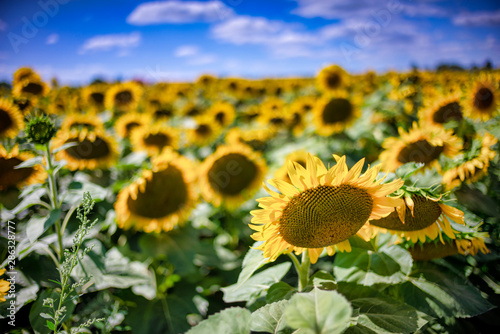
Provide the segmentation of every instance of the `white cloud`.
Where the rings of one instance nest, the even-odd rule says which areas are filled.
[[[46,44],[49,45],[56,44],[59,40],[59,34],[55,33],[50,35],[49,35],[46,40]]]
[[[462,13],[458,15],[453,18],[453,24],[461,26],[496,26],[500,25],[500,10],[491,12],[483,11],[474,12]]]
[[[190,58],[187,63],[189,65],[195,66],[206,65],[214,63],[216,60],[217,59],[215,55],[207,54],[205,55],[201,55],[194,57]]]
[[[117,34],[101,35],[95,36],[85,41],[78,53],[82,54],[91,51],[107,51],[115,49],[119,50],[119,54],[122,55],[127,52],[131,48],[136,47],[140,44],[141,38],[141,34],[137,32],[133,32],[129,34]]]
[[[141,3],[127,18],[127,23],[135,25],[146,25],[170,23],[176,24],[181,23],[206,22],[213,22],[222,20],[230,17],[234,15],[234,11],[219,0],[205,2],[197,1],[160,1]]]
[[[188,57],[196,55],[199,53],[199,49],[197,46],[193,45],[182,45],[184,46],[179,46],[174,52],[175,57]]]

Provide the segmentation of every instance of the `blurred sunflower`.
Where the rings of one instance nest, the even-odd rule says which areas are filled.
[[[14,98],[13,100],[13,104],[17,106],[18,110],[23,114],[21,115],[26,115],[30,113],[33,110],[34,106],[34,105],[37,101],[24,98]]]
[[[295,151],[291,153],[286,156],[284,164],[275,172],[274,177],[276,179],[285,181],[289,183],[293,183],[288,175],[288,161],[296,162],[300,165],[305,168],[306,167],[307,159],[307,152],[303,150],[298,150],[300,151]]]
[[[202,195],[206,201],[212,203],[215,207],[223,206],[231,210],[236,208],[255,194],[263,180],[267,169],[264,159],[249,147],[241,144],[233,144],[229,146],[219,146],[217,150],[211,155],[206,158],[200,167],[200,176],[199,181]]]
[[[496,151],[490,148],[497,143],[497,139],[489,133],[485,133],[483,136],[479,136],[474,140],[470,151],[464,153],[462,159],[456,159],[452,161],[453,166],[444,171],[442,183],[448,191],[459,186],[463,182],[475,182],[485,176],[491,161],[496,157]]]
[[[435,240],[439,237],[440,241],[444,243],[442,232],[450,239],[456,239],[456,235],[457,231],[453,229],[450,223],[450,219],[458,224],[464,225],[464,213],[456,208],[446,205],[442,199],[435,194],[429,189],[416,189],[403,186],[398,194],[402,194],[404,198],[404,202],[398,206],[386,217],[369,221],[364,230],[365,234],[365,239],[373,238],[377,233],[390,233],[397,236],[402,239],[409,240],[414,243],[425,243],[427,237],[431,240]]]
[[[269,141],[276,133],[267,129],[248,129],[244,130],[236,127],[228,131],[226,135],[225,141],[230,145],[237,144],[244,144],[250,147],[256,151],[263,151],[267,146]]]
[[[120,228],[140,230],[147,232],[154,232],[169,231],[186,221],[196,204],[198,196],[195,190],[196,175],[194,171],[193,163],[188,159],[176,153],[170,149],[165,149],[162,154],[154,158],[152,170],[143,171],[142,176],[137,180],[119,192],[114,206],[117,214],[117,223]]]
[[[187,102],[182,109],[182,114],[187,117],[197,117],[203,115],[205,112],[206,111],[199,106],[192,102]]]
[[[15,104],[8,100],[0,97],[0,139],[7,138],[11,138],[16,137],[20,130],[24,128],[24,117],[18,109]]]
[[[196,119],[196,123],[193,128],[186,129],[187,140],[190,145],[194,145],[199,147],[211,144],[216,140],[221,133],[223,129],[210,115],[199,117]]]
[[[460,139],[452,134],[452,130],[447,131],[442,128],[429,126],[424,128],[418,127],[417,123],[414,123],[412,128],[406,133],[401,127],[398,130],[400,137],[391,137],[384,140],[382,146],[385,150],[380,155],[380,159],[384,171],[392,172],[402,165],[410,162],[423,163],[425,166],[418,171],[433,168],[440,170],[438,159],[442,154],[449,157],[456,156],[462,148],[462,143]]]
[[[318,75],[317,80],[317,86],[321,91],[326,92],[332,92],[344,89],[348,87],[350,81],[350,77],[348,73],[344,69],[337,65],[332,65],[322,69]]]
[[[92,84],[83,88],[81,91],[81,104],[82,109],[90,111],[99,112],[103,111],[105,108],[105,103],[106,93],[109,85],[102,83],[97,84]]]
[[[142,96],[143,92],[143,87],[139,83],[135,82],[129,82],[125,83],[116,84],[108,88],[106,92],[105,99],[105,107],[110,110],[127,111],[135,111]]]
[[[448,122],[453,121],[460,122],[463,118],[462,108],[460,100],[460,94],[456,93],[451,95],[446,95],[439,98],[434,98],[431,103],[427,102],[424,108],[420,109],[418,117],[422,125],[441,126]]]
[[[33,154],[26,152],[19,152],[19,148],[17,145],[9,152],[0,144],[0,191],[6,190],[10,187],[14,187],[21,190],[24,186],[37,183],[41,183],[46,179],[47,175],[44,169],[40,164],[30,167],[17,169],[16,166],[27,160],[34,158]]]
[[[129,138],[131,134],[134,129],[141,128],[151,124],[151,116],[145,113],[141,113],[131,112],[133,113],[128,113],[118,118],[115,123],[115,130],[118,135],[122,138]]]
[[[308,155],[305,169],[299,163],[288,162],[288,173],[292,183],[274,179],[269,181],[272,186],[279,190],[281,194],[265,188],[272,197],[258,199],[261,209],[252,211],[253,218],[250,227],[258,232],[251,235],[254,240],[265,242],[257,248],[263,250],[265,258],[274,261],[280,254],[294,252],[298,255],[307,250],[312,263],[316,263],[319,256],[326,247],[328,255],[333,255],[336,249],[340,251],[350,251],[351,247],[348,239],[356,234],[369,219],[376,219],[389,215],[403,200],[396,198],[385,197],[402,187],[403,181],[398,180],[385,184],[375,179],[380,170],[380,166],[369,168],[360,176],[364,163],[364,158],[348,170],[345,157],[334,156],[338,164],[328,170],[319,158]]]
[[[179,130],[169,127],[168,127],[158,123],[150,126],[143,126],[133,129],[130,136],[133,151],[145,151],[152,156],[160,154],[165,148],[170,147],[174,149],[178,149],[179,135]]]
[[[0,303],[6,301],[5,297],[10,288],[10,283],[7,281],[3,279],[0,279]],[[4,274],[6,270],[7,269],[0,269],[0,276]]]
[[[197,87],[205,90],[211,88],[217,83],[217,79],[215,76],[208,74],[203,74],[196,80],[195,85]]]
[[[85,138],[88,132],[100,132],[104,131],[104,125],[100,118],[96,114],[92,113],[84,114],[77,113],[73,113],[66,116],[63,121],[61,125],[61,131],[66,131],[79,134],[80,138]]]
[[[499,102],[500,96],[498,88],[498,83],[487,77],[483,76],[478,79],[469,89],[467,93],[467,99],[465,103],[465,112],[468,117],[478,120],[486,121],[494,117],[498,114]]]
[[[25,80],[30,79],[39,80],[40,78],[38,74],[31,68],[27,67],[22,67],[17,70],[16,71],[13,76],[13,84],[14,86],[18,83]]]
[[[361,114],[356,102],[352,99],[348,98],[347,93],[344,92],[337,94],[334,97],[323,97],[318,100],[313,110],[313,119],[317,133],[323,136],[329,136],[333,134],[341,132],[355,121]]]
[[[214,121],[218,123],[220,126],[225,127],[231,125],[236,117],[236,113],[233,105],[227,102],[215,102],[209,109],[207,113],[212,117]]]
[[[50,90],[46,83],[45,83],[39,78],[30,77],[19,82],[14,85],[12,92],[13,97],[18,98],[37,99],[46,96]]]
[[[67,161],[67,168],[71,170],[83,170],[87,169],[91,170],[101,168],[109,168],[114,164],[118,156],[118,149],[117,144],[113,138],[102,131],[92,132],[87,132],[83,137],[77,132],[63,131],[59,131],[52,142],[54,149],[58,148],[65,144],[74,143],[77,144],[60,151],[55,154],[56,159]]]

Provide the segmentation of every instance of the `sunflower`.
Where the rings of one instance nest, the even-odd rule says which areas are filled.
[[[195,85],[195,86],[203,89],[207,89],[212,88],[215,83],[217,82],[217,78],[215,76],[207,74],[203,74],[196,80]]]
[[[456,208],[446,205],[443,200],[428,189],[411,189],[403,185],[400,192],[404,197],[404,203],[393,209],[389,216],[378,219],[370,220],[365,229],[365,239],[373,238],[378,233],[390,233],[397,236],[402,239],[409,240],[413,243],[425,243],[427,237],[431,240],[435,240],[439,237],[440,241],[444,243],[442,232],[450,239],[456,239],[456,235],[457,231],[453,229],[450,223],[450,219],[458,224],[464,225],[464,213]]]
[[[226,102],[216,102],[209,108],[208,113],[212,117],[214,121],[218,123],[220,126],[225,127],[232,124],[234,120],[236,115],[234,107],[230,103]]]
[[[82,109],[97,112],[102,112],[105,108],[105,104],[106,92],[108,88],[108,85],[103,83],[99,83],[95,84],[92,84],[83,88],[81,91],[81,97]]]
[[[29,114],[34,107],[34,105],[37,101],[32,100],[24,98],[14,98],[13,101],[13,103],[23,115],[25,115]]]
[[[40,163],[31,167],[17,169],[16,166],[27,160],[34,158],[33,154],[26,152],[19,152],[19,149],[17,145],[9,152],[0,144],[0,191],[6,190],[10,187],[14,187],[20,189],[27,185],[38,183],[42,183],[46,179],[47,175]]]
[[[203,115],[205,112],[205,110],[203,109],[198,105],[192,102],[189,102],[185,104],[182,109],[182,114],[187,117],[197,117]]]
[[[32,69],[28,67],[22,67],[17,70],[16,71],[13,76],[13,84],[14,86],[18,83],[27,79],[38,80],[40,79],[39,75]]]
[[[307,152],[303,150],[298,150],[300,151],[295,151],[287,155],[285,159],[285,163],[275,172],[274,177],[276,179],[285,181],[289,183],[293,183],[288,175],[288,161],[290,161],[295,162],[299,164],[303,167],[306,167],[307,159]]]
[[[496,157],[496,151],[490,148],[497,143],[497,139],[489,133],[486,133],[482,136],[478,136],[474,142],[481,142],[481,145],[473,143],[471,151],[464,154],[462,159],[452,161],[455,165],[447,170],[443,175],[442,183],[448,191],[458,186],[465,181],[468,183],[475,182],[480,179],[486,174],[491,161]]]
[[[259,188],[264,178],[267,168],[264,160],[259,153],[253,151],[250,147],[240,144],[234,144],[229,146],[219,146],[216,151],[205,159],[200,168],[200,187],[202,195],[206,201],[211,203],[217,207],[224,206],[229,209],[235,209],[241,204],[254,195]]]
[[[251,147],[252,149],[257,151],[261,151],[265,150],[267,146],[269,141],[275,134],[275,132],[268,129],[252,129],[244,130],[236,127],[231,129],[226,135],[225,141],[230,145],[237,144],[244,144]]]
[[[275,97],[267,97],[262,103],[260,107],[261,108],[261,112],[257,119],[258,122],[263,125],[268,127],[272,130],[278,130],[288,125],[290,120],[290,115],[285,108],[285,103],[282,99]]]
[[[149,155],[157,155],[161,153],[163,149],[170,147],[176,149],[178,148],[179,134],[179,130],[157,123],[151,126],[144,126],[137,128],[132,131],[130,136],[131,138],[132,149],[135,151],[147,151]]]
[[[348,126],[354,122],[361,114],[356,101],[353,99],[349,99],[347,93],[342,92],[335,95],[334,97],[328,96],[323,97],[318,100],[313,110],[313,120],[315,124],[317,133],[323,136],[329,136],[333,134],[341,132]]]
[[[127,111],[134,111],[137,107],[143,93],[143,88],[138,82],[131,82],[116,84],[110,87],[106,92],[105,100],[105,104],[106,108],[110,110]]]
[[[32,78],[25,79],[15,84],[12,91],[12,95],[17,98],[21,98],[36,99],[46,96],[49,92],[49,88],[46,83],[44,83],[40,78],[30,77]]]
[[[195,206],[198,198],[195,188],[196,175],[194,171],[193,163],[188,159],[176,153],[170,149],[165,149],[162,154],[153,159],[153,169],[144,171],[139,179],[120,191],[114,204],[117,215],[117,223],[120,228],[142,230],[146,232],[153,232],[170,231],[176,226],[185,222],[188,218],[190,213]]]
[[[88,132],[83,136],[77,132],[64,131],[60,131],[52,141],[54,149],[58,148],[65,144],[74,143],[77,144],[60,151],[55,154],[56,159],[67,161],[67,168],[71,170],[82,170],[87,169],[91,170],[99,168],[108,168],[112,166],[118,157],[118,150],[116,141],[111,136],[107,135],[104,131]]]
[[[402,199],[385,197],[402,187],[403,181],[397,180],[383,185],[380,180],[375,180],[381,166],[371,167],[360,177],[364,162],[364,158],[354,165],[352,169],[348,170],[345,156],[341,157],[334,155],[337,164],[328,170],[319,159],[308,154],[306,168],[297,163],[288,162],[288,173],[292,183],[276,179],[268,181],[272,186],[279,190],[281,194],[265,188],[272,197],[258,199],[261,209],[251,211],[253,216],[250,227],[258,232],[252,235],[252,239],[265,242],[257,248],[263,250],[265,258],[274,261],[280,254],[295,251],[296,255],[308,250],[311,263],[315,263],[325,247],[329,255],[333,255],[336,249],[340,251],[350,251],[351,247],[348,239],[356,234],[369,219],[376,219],[386,216],[400,204]]]
[[[463,118],[462,108],[460,100],[460,96],[457,92],[456,94],[447,95],[437,98],[439,97],[434,98],[431,103],[426,103],[425,108],[420,109],[418,117],[419,117],[421,124],[433,126],[442,126],[446,123],[452,121],[460,122]]]
[[[381,146],[385,149],[380,155],[380,159],[384,171],[392,172],[402,165],[410,162],[423,163],[424,167],[419,170],[422,171],[428,168],[435,168],[440,169],[438,158],[442,155],[450,157],[456,156],[462,148],[462,143],[460,139],[452,134],[452,130],[447,131],[442,128],[429,126],[424,128],[418,127],[417,123],[414,123],[412,128],[406,133],[402,128],[398,128],[399,138],[394,137],[386,138]]]
[[[95,114],[92,113],[86,114],[73,113],[66,116],[63,121],[61,125],[61,131],[66,131],[79,134],[80,138],[84,138],[90,132],[100,132],[104,131],[104,125],[100,118]]]
[[[24,128],[24,121],[23,116],[14,103],[8,100],[0,97],[0,138],[11,138],[16,137],[20,130]]]
[[[128,113],[118,118],[115,124],[115,130],[118,135],[122,138],[129,138],[133,130],[140,128],[145,127],[151,123],[151,116],[147,114],[143,113],[138,113],[132,112],[134,113]]]
[[[332,65],[322,69],[318,75],[317,80],[317,86],[321,91],[328,92],[332,92],[345,89],[349,85],[350,77],[348,73],[338,65]]]
[[[0,280],[0,303],[6,301],[5,296],[7,295],[10,288],[10,284],[8,281],[1,279]],[[4,274],[6,270],[7,269],[0,269],[0,276]]]
[[[499,83],[495,83],[491,78],[485,76],[480,78],[469,88],[468,97],[465,103],[465,112],[468,117],[478,120],[486,121],[496,116],[498,113],[500,95],[497,87]]]

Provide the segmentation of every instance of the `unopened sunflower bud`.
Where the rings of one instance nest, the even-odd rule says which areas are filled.
[[[45,116],[41,116],[39,117],[35,117],[30,120],[26,126],[25,131],[27,137],[30,142],[43,145],[49,142],[51,138],[55,135],[56,131],[55,126],[49,118]]]

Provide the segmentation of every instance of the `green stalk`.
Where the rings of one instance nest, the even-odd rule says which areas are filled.
[[[309,279],[309,275],[310,265],[311,264],[309,255],[307,250],[302,253],[301,264],[293,253],[288,253],[289,258],[290,257],[295,268],[298,276],[298,290],[299,292],[303,291],[308,284]]]
[[[45,146],[46,150],[47,169],[49,180],[49,189],[50,193],[49,195],[51,202],[53,211],[60,208],[60,204],[58,201],[57,188],[52,161],[52,158],[50,149],[50,145],[48,142]],[[63,244],[62,239],[62,232],[60,220],[59,218],[55,223],[55,227],[58,238],[59,251],[58,255],[60,260],[63,258],[64,252]]]

